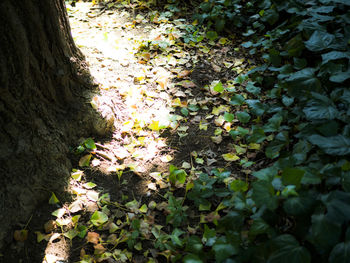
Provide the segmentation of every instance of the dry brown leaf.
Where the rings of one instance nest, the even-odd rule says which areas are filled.
[[[188,76],[191,72],[190,70],[185,70],[183,71],[178,74],[178,78],[184,78]]]
[[[185,88],[193,88],[197,86],[194,82],[190,81],[183,81],[179,83],[178,84]]]
[[[96,244],[98,245],[94,245],[95,253],[95,254],[99,255],[105,252],[107,249],[105,247],[104,248],[102,244]]]
[[[214,64],[212,64],[212,67],[215,72],[220,72],[221,71],[221,67],[218,66]]]
[[[98,245],[99,241],[100,235],[98,233],[94,232],[88,232],[87,235],[86,239],[87,241],[88,242],[96,245],[97,243]]]
[[[48,233],[52,232],[55,228],[56,229],[57,226],[55,221],[54,220],[50,220],[48,221],[44,224],[44,226],[45,232]]]
[[[86,254],[85,250],[83,247],[80,251],[80,258],[83,258]]]

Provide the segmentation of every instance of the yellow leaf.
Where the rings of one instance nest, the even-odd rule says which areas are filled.
[[[221,45],[225,45],[228,41],[228,39],[226,38],[221,38],[220,37],[219,42]]]
[[[224,159],[225,160],[230,162],[235,161],[240,159],[241,158],[236,155],[232,153],[228,153],[226,154],[222,154],[222,156]]]
[[[160,85],[161,89],[165,89],[167,85],[168,79],[168,77],[167,76],[163,76],[159,78],[158,78],[156,82]]]
[[[260,150],[261,146],[260,144],[254,143],[250,143],[248,146],[249,149],[256,150]]]
[[[79,170],[76,171],[71,173],[71,177],[76,180],[79,181],[80,181],[83,174],[83,171]]]
[[[199,124],[199,129],[201,130],[205,130],[206,131],[208,127],[209,123],[204,122],[203,124],[202,120]]]
[[[79,161],[79,165],[80,167],[84,167],[89,166],[90,160],[92,156],[91,154],[88,154],[82,157],[81,158]]]
[[[212,111],[212,114],[216,115],[216,116],[223,112],[230,112],[230,107],[225,105],[222,105],[218,107],[214,107]]]
[[[167,156],[163,156],[160,158],[162,162],[169,162],[174,159],[173,158],[173,157],[169,155],[165,155]]]
[[[182,105],[181,102],[180,98],[175,98],[177,99],[172,100],[172,106],[175,107],[180,107]]]
[[[160,129],[159,125],[159,121],[156,121],[152,120],[152,123],[147,127],[150,129],[154,131],[159,131]]]

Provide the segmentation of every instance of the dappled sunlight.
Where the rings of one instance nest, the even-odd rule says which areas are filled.
[[[53,183],[67,188],[60,192],[51,186],[38,187],[50,192],[51,198],[35,210],[27,223],[19,225],[13,233],[12,252],[21,252],[23,261],[38,256],[43,263],[78,262],[82,263],[117,262],[151,263],[172,262],[198,263],[213,262],[291,262],[295,263],[326,262],[350,262],[350,161],[350,137],[349,48],[349,13],[347,8],[350,4],[347,0],[311,1],[281,1],[259,0],[216,1],[92,0],[92,4],[73,0],[67,9],[75,42],[86,58],[91,73],[90,86],[81,94],[74,93],[78,105],[66,105],[78,117],[71,119],[67,116],[67,138],[76,131],[82,138],[74,138],[64,166],[42,170],[49,173],[60,167],[67,177],[52,176]],[[40,153],[38,165],[52,159]],[[64,153],[68,152],[67,141],[58,141]],[[50,142],[45,150],[54,150]],[[29,191],[19,191],[22,198]],[[10,255],[11,263],[18,259]]]
[[[171,22],[161,15],[153,19],[153,24],[142,14],[134,16],[125,9],[118,9],[102,13],[90,3],[78,2],[76,8],[69,10],[72,32],[76,44],[85,55],[92,75],[98,84],[98,90],[89,103],[113,129],[111,135],[92,138],[83,138],[76,149],[76,166],[71,175],[68,189],[74,200],[55,211],[55,229],[61,229],[62,234],[55,237],[57,242],[64,237],[72,242],[71,247],[78,247],[79,251],[71,251],[71,257],[83,259],[87,262],[112,258],[125,262],[134,256],[130,250],[142,251],[143,246],[149,246],[154,236],[166,233],[162,230],[165,219],[176,224],[188,216],[183,214],[189,207],[185,205],[180,208],[187,197],[179,197],[174,201],[172,192],[182,192],[187,181],[186,192],[193,187],[191,181],[197,178],[201,172],[213,168],[218,161],[217,145],[223,140],[221,134],[231,131],[231,121],[219,114],[230,110],[230,106],[220,106],[220,100],[230,100],[223,89],[234,90],[232,82],[222,83],[219,79],[221,68],[215,65],[225,62],[224,71],[229,71],[228,67],[241,65],[243,60],[227,62],[224,55],[229,50],[226,46],[230,41],[224,38],[220,40],[222,44],[215,46],[214,42],[209,45],[203,43],[196,46],[195,42],[204,40],[203,33],[193,32],[188,34],[191,27],[182,18]],[[138,255],[142,260],[152,262],[157,257],[170,257],[166,252],[158,252],[151,246],[149,251]],[[228,165],[241,158],[232,153],[233,159],[227,158]],[[217,127],[212,137],[213,129],[208,129],[210,121],[215,123]],[[217,49],[217,54],[213,53],[209,61],[205,58],[211,50]],[[136,236],[135,230],[135,222],[141,222]],[[170,209],[175,209],[176,213],[169,215]],[[200,55],[193,55],[198,48]],[[193,222],[199,218],[193,214]],[[137,239],[141,234],[143,242]],[[192,225],[194,233],[197,226]],[[48,248],[56,243],[50,242]],[[199,109],[205,110],[200,114]]]

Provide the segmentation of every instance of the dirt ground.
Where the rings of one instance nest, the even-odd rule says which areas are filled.
[[[140,203],[151,203],[162,204],[167,189],[175,187],[165,179],[169,172],[169,164],[191,170],[209,171],[217,167],[223,167],[230,170],[235,176],[244,178],[249,175],[251,168],[243,169],[237,163],[224,161],[221,155],[231,151],[230,136],[218,133],[213,137],[217,129],[211,124],[217,116],[211,113],[214,108],[220,108],[225,98],[215,98],[216,92],[211,89],[212,81],[220,81],[225,84],[242,70],[249,67],[249,63],[239,52],[236,47],[240,44],[239,40],[229,39],[227,44],[192,45],[185,42],[181,32],[190,22],[173,18],[168,20],[159,13],[144,9],[135,10],[131,7],[93,5],[89,3],[78,2],[75,8],[69,6],[69,14],[73,37],[77,45],[85,55],[92,75],[99,85],[99,93],[94,96],[90,105],[99,112],[103,118],[114,126],[114,131],[109,137],[93,138],[97,148],[92,150],[87,149],[79,155],[73,153],[79,144],[84,144],[85,138],[72,147],[71,159],[73,165],[77,170],[71,180],[66,193],[55,193],[59,202],[44,203],[32,216],[28,223],[28,236],[24,242],[13,240],[3,252],[0,261],[9,263],[16,262],[78,262],[84,253],[94,253],[93,242],[75,238],[72,240],[61,232],[66,232],[73,228],[69,223],[59,226],[51,221],[55,219],[51,212],[63,207],[73,215],[78,212],[80,216],[79,221],[88,221],[92,213],[103,207],[98,203],[104,195],[109,204],[115,202],[114,212],[123,216],[123,210],[118,208],[117,202],[136,200]],[[147,262],[147,257],[142,251],[134,253],[133,262]],[[260,167],[263,163],[258,154],[252,152],[250,157],[254,161],[254,168]],[[164,214],[161,209],[153,218],[158,224],[165,223]],[[157,262],[166,262],[165,257],[158,256]],[[89,158],[88,166],[83,165],[85,158]],[[105,262],[126,262],[109,259]],[[232,65],[238,67],[237,71],[232,71]],[[94,186],[86,186],[86,182],[92,182]],[[174,192],[184,192],[179,187]],[[183,110],[186,105],[189,111]],[[101,238],[106,234],[102,231]]]

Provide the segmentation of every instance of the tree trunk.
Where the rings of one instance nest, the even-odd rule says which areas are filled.
[[[49,196],[52,191],[64,190],[66,178],[70,175],[71,166],[67,156],[68,146],[77,142],[77,136],[82,136],[81,131],[90,132],[94,124],[91,120],[97,120],[88,106],[92,83],[83,56],[75,45],[72,37],[65,7],[64,0],[0,0],[0,149],[0,248],[9,230],[14,224],[26,222],[35,207]]]

